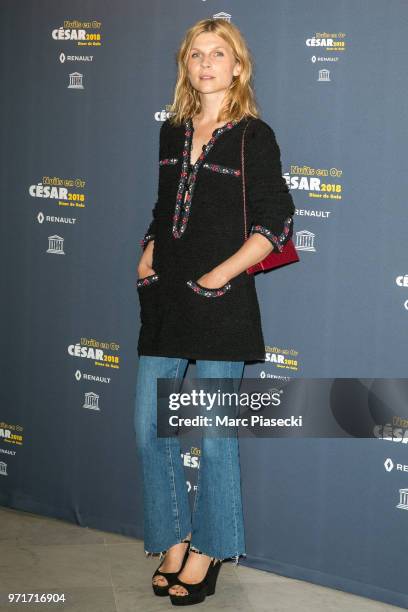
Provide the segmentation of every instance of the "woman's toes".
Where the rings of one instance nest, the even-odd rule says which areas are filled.
[[[153,580],[153,583],[159,586],[167,586],[168,583],[166,578],[162,576],[155,576]]]
[[[175,585],[169,589],[169,591],[171,594],[180,595],[186,595],[187,593],[186,589],[180,585]]]

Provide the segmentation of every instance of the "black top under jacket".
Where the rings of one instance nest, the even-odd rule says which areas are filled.
[[[167,118],[160,130],[158,199],[153,209],[153,219],[141,243],[143,250],[150,240],[154,240],[153,261],[154,274],[136,281],[140,304],[141,327],[138,344],[138,354],[193,359],[242,361],[265,360],[265,348],[254,276],[244,271],[221,287],[208,289],[198,284],[197,279],[234,254],[244,244],[244,219],[242,191],[241,144],[242,134],[248,118],[232,121],[215,130],[193,167],[190,158],[193,129],[192,119],[188,119],[179,127],[171,126]],[[273,129],[260,118],[250,118],[245,135],[245,167],[247,234],[260,233],[272,243],[275,251],[281,251],[284,244],[292,236],[295,207],[281,168],[280,150]],[[273,271],[269,279],[273,283]]]

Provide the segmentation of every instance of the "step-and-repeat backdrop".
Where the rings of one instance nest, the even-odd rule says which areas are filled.
[[[408,604],[407,546],[408,542],[408,421],[404,415],[407,364],[408,266],[406,247],[407,220],[407,89],[406,85],[408,5],[404,0],[312,0],[205,1],[198,0],[97,2],[34,0],[23,3],[4,0],[0,6],[2,107],[1,122],[2,377],[0,419],[0,504],[65,519],[79,524],[143,538],[142,491],[133,426],[140,307],[135,284],[141,239],[149,223],[157,192],[159,128],[168,115],[176,76],[175,52],[187,28],[203,17],[219,17],[236,23],[246,38],[256,63],[254,84],[263,119],[273,127],[281,148],[283,171],[296,204],[293,239],[302,261],[256,277],[265,337],[265,361],[246,365],[244,377],[268,378],[278,391],[292,378],[326,377],[315,391],[316,401],[331,411],[340,400],[358,411],[380,403],[387,418],[373,439],[289,438],[240,439],[247,555],[240,563],[403,606]],[[200,462],[200,445],[187,445],[182,452],[188,490],[193,501]],[[197,368],[192,361],[186,376],[194,376]]]

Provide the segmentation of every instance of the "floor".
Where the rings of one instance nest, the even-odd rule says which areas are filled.
[[[168,598],[155,597],[150,587],[151,577],[159,563],[158,558],[146,558],[142,541],[88,528],[79,527],[66,522],[0,506],[0,610],[25,610],[62,609],[77,612],[153,612],[174,609]],[[221,569],[215,594],[200,604],[200,609],[223,611],[270,612],[382,612],[402,609],[372,600],[352,595],[336,590],[242,566],[225,563]],[[8,603],[8,593],[65,593],[65,603]]]

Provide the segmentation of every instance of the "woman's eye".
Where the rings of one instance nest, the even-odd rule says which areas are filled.
[[[199,55],[199,53],[197,52],[193,52],[191,56],[193,58]],[[224,56],[224,53],[221,51],[216,51],[215,53],[216,55],[219,54],[222,56]]]

